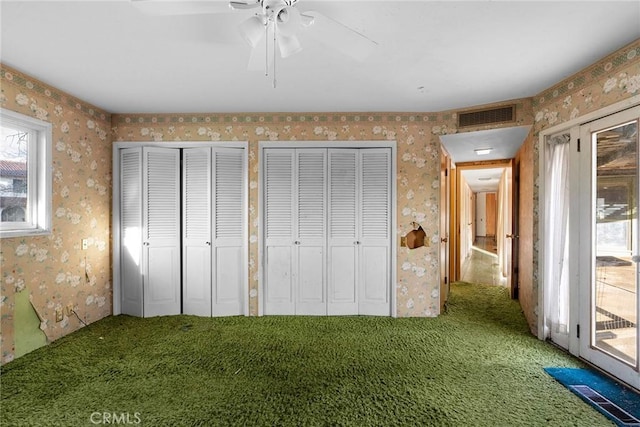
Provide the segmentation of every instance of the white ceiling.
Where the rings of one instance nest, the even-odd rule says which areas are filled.
[[[464,132],[453,134],[440,136],[440,140],[452,159],[456,163],[486,161],[514,158],[529,132],[531,126],[518,126],[513,127],[470,132]],[[490,154],[479,155],[474,151],[477,149],[491,149]]]
[[[517,126],[513,127],[461,133],[440,136],[440,140],[454,163],[458,164],[468,162],[490,161],[514,158],[529,133],[531,126]],[[480,165],[477,169],[466,169],[461,172],[473,192],[494,192],[498,190],[499,180],[505,168],[486,168]],[[484,155],[478,155],[474,150],[491,148],[491,153]]]
[[[300,0],[297,7],[318,11],[358,31],[379,43],[374,54],[360,63],[310,38],[300,36],[303,52],[278,62],[278,86],[275,90],[262,71],[246,71],[250,50],[240,37],[236,27],[254,12],[245,10],[228,12],[225,1],[206,0],[225,13],[175,16],[151,16],[132,6],[128,0],[96,1],[0,1],[1,61],[42,81],[113,113],[210,112],[308,112],[395,111],[434,112],[532,96],[640,37],[640,1],[630,1],[326,1]]]
[[[466,169],[461,171],[462,176],[464,177],[471,190],[476,193],[481,192],[497,192],[501,176],[504,172],[505,168],[487,168],[483,169]]]

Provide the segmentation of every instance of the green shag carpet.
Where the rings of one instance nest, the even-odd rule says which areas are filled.
[[[142,319],[125,316],[108,317],[1,367],[1,426],[12,426],[124,424],[150,426],[518,426],[599,426],[614,425],[543,371],[543,367],[581,367],[578,361],[530,335],[517,302],[510,300],[504,288],[455,283],[447,313],[437,318],[312,317],[210,318],[179,316]]]

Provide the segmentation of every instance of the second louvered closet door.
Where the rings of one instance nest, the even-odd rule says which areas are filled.
[[[328,249],[329,253],[328,274],[328,314],[345,315],[390,315],[390,277],[391,237],[390,233],[391,219],[391,151],[386,148],[361,149],[329,149],[329,178]]]
[[[328,239],[329,260],[328,271],[328,312],[332,315],[351,315],[358,314],[358,268],[359,202],[359,149],[330,149],[329,154],[329,188]]]
[[[292,149],[268,148],[264,150],[265,268],[265,314],[346,315],[390,315],[391,167],[391,149],[306,148]]]
[[[242,314],[243,290],[245,262],[243,252],[244,230],[243,226],[244,192],[244,152],[240,149],[220,147],[204,147],[183,149],[183,313],[205,316],[222,316]]]
[[[389,149],[360,149],[360,214],[358,247],[359,253],[358,269],[359,273],[358,315],[390,315],[390,288],[391,274],[390,270],[391,248],[391,154]]]
[[[325,229],[326,195],[326,149],[267,149],[264,156],[265,168],[265,186],[264,190],[266,219],[265,260],[266,258],[265,309],[266,314],[295,314],[326,315],[325,285],[325,254],[326,236]]]
[[[211,147],[202,147],[200,148],[191,148],[183,150],[183,244],[183,313],[202,316],[212,316],[212,285],[211,281],[212,267],[212,190]]]
[[[297,184],[294,208],[294,222],[296,230],[294,244],[294,251],[296,274],[296,314],[317,315],[325,315],[327,310],[325,295],[326,235],[325,231],[326,227],[326,149],[305,149],[296,151],[296,160]]]
[[[144,285],[143,289],[144,317],[163,315],[181,314],[180,283],[181,234],[180,229],[180,152],[174,149],[146,147],[143,150],[143,224],[144,237],[143,246]]]
[[[244,272],[247,268],[244,256],[244,178],[244,151],[232,148],[215,147],[213,151],[213,183],[214,225],[212,265],[214,269],[212,291],[213,316],[237,315],[243,313]]]

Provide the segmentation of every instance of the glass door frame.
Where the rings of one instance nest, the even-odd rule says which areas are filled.
[[[596,133],[622,125],[640,117],[640,105],[580,126],[581,153],[580,168],[580,199],[578,207],[580,228],[581,232],[576,237],[580,239],[579,264],[580,268],[579,289],[579,311],[578,316],[580,328],[579,335],[579,356],[599,367],[636,388],[640,389],[640,364],[638,356],[640,352],[640,342],[636,320],[636,358],[634,366],[619,359],[595,346],[595,334],[596,274],[595,256],[593,252],[596,247],[596,225],[595,216],[597,200],[597,171],[595,163],[595,152],[597,148],[593,137]],[[638,289],[638,263],[636,263],[636,314],[640,312],[640,301]],[[640,161],[636,181],[636,191],[635,200],[637,221],[638,191],[640,180]],[[635,246],[633,255],[639,255],[639,249]],[[640,151],[639,146],[636,151],[636,157]],[[638,233],[638,229],[634,229],[633,233]]]

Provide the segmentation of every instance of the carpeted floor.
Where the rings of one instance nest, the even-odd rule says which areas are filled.
[[[1,367],[1,426],[51,425],[72,426],[106,424],[105,420],[147,426],[227,426],[329,425],[334,426],[601,426],[614,425],[543,371],[543,366],[581,367],[576,360],[531,336],[517,302],[509,300],[506,288],[453,283],[449,312],[435,319],[422,318],[400,319],[361,317],[315,317],[203,318],[184,316],[143,319],[121,316],[107,318]]]

